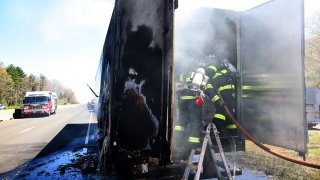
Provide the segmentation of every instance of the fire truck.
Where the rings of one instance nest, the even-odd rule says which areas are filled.
[[[49,116],[52,114],[56,113],[57,107],[57,96],[55,92],[45,91],[34,91],[30,92],[26,92],[26,94],[23,101],[23,111],[22,113],[24,117],[30,116],[43,115]]]

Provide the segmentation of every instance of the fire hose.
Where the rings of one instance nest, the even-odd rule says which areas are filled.
[[[271,150],[271,149],[259,142],[248,133],[239,123],[235,117],[234,117],[229,109],[225,103],[220,93],[218,91],[217,94],[219,96],[221,103],[223,106],[227,114],[233,122],[233,123],[237,125],[238,129],[251,141],[259,147],[269,153],[285,160],[295,163],[305,166],[313,168],[320,169],[320,164],[317,164],[309,162],[304,161],[287,156],[276,152]]]

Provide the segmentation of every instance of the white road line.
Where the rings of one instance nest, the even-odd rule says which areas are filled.
[[[89,138],[89,133],[91,124],[92,116],[93,113],[91,111],[90,116],[90,118],[88,127],[85,141],[85,144],[88,144]]]
[[[18,133],[23,133],[28,131],[36,127],[31,127],[29,128],[24,130]]]
[[[92,111],[90,114],[90,118],[88,127],[85,141],[85,145],[88,144],[89,140],[89,133],[91,124],[92,116]],[[87,148],[83,148],[83,153],[87,153]]]

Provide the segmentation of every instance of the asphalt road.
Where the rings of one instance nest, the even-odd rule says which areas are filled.
[[[70,107],[58,110],[56,114],[52,115],[49,117],[29,118],[21,119],[16,119],[0,122],[0,174],[5,173],[25,164],[37,156],[42,149],[68,124],[86,124],[89,129],[91,123],[96,123],[96,119],[92,112],[90,112],[87,110],[85,105],[75,105]],[[88,131],[88,135],[90,135]]]

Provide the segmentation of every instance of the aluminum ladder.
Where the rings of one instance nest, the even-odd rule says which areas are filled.
[[[200,178],[201,171],[202,171],[205,152],[207,148],[207,147],[209,143],[209,147],[217,176],[218,180],[219,179],[233,180],[234,179],[230,171],[230,169],[227,163],[221,143],[220,139],[219,134],[216,127],[213,123],[210,123],[207,127],[201,150],[199,161],[195,166],[192,161],[196,150],[192,149],[190,154],[184,174],[182,179],[184,180],[188,180],[190,173],[191,169],[195,171],[196,173],[194,177],[194,180],[199,180]],[[212,131],[213,131],[216,141],[218,150],[220,155],[221,161],[217,159],[212,142],[210,135],[211,130]],[[219,168],[220,168],[224,171],[223,175],[221,172]]]

